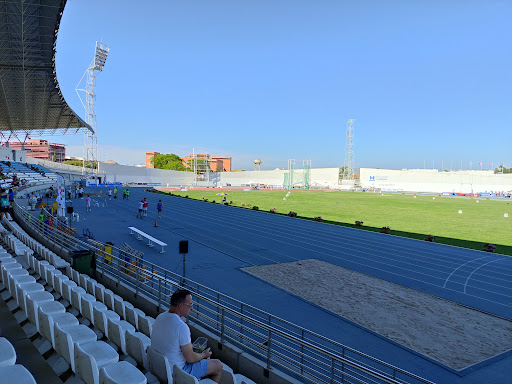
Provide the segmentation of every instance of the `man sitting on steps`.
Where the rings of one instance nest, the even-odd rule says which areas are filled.
[[[223,366],[220,360],[216,359],[208,359],[212,354],[210,347],[206,349],[201,353],[197,353],[193,351],[191,340],[191,334],[187,324],[182,321],[181,317],[189,315],[193,306],[191,292],[187,290],[179,289],[171,296],[171,306],[168,312],[164,312],[157,317],[152,327],[151,340],[151,347],[161,354],[166,356],[172,369],[175,364],[188,373],[199,379],[206,376],[216,382],[220,381]]]

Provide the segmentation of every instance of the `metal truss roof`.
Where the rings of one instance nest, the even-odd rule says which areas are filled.
[[[53,134],[76,133],[83,129],[92,130],[90,126],[75,113],[65,101],[58,84],[55,66],[56,42],[59,26],[66,0],[0,0],[0,134],[9,136],[23,134],[28,136]]]

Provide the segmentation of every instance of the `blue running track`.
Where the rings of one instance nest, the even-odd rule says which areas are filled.
[[[98,241],[112,241],[117,247],[125,243],[143,252],[145,259],[173,271],[181,272],[181,257],[178,253],[178,240],[188,239],[190,244],[187,259],[187,277],[228,295],[392,364],[439,383],[511,383],[512,352],[507,353],[460,372],[452,370],[332,313],[241,271],[244,267],[288,262],[306,259],[317,259],[427,293],[512,320],[512,261],[511,257],[320,223],[180,198],[147,193],[141,188],[131,188],[130,200],[123,200],[120,187],[118,198],[94,197],[101,206],[92,208],[92,212],[85,212],[85,199],[73,199],[73,205],[80,218],[76,226],[80,233],[87,227]],[[128,226],[134,226],[156,238],[169,244],[165,253],[159,253],[159,247],[150,248],[129,233]],[[144,196],[149,200],[148,216],[137,220],[138,203]],[[157,227],[153,227],[157,216],[156,204],[161,198],[165,207]],[[86,192],[102,191],[106,196],[107,188],[87,188]]]

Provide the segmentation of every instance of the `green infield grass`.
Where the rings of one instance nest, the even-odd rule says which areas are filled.
[[[355,221],[362,221],[364,230],[380,231],[382,227],[389,226],[393,235],[408,237],[424,240],[428,234],[435,236],[435,242],[481,250],[485,242],[497,245],[496,253],[512,255],[512,200],[489,200],[485,198],[462,198],[443,196],[428,196],[422,195],[327,191],[311,191],[291,190],[285,201],[288,191],[227,191],[227,201],[232,201],[234,206],[258,206],[261,211],[268,211],[275,207],[278,214],[287,214],[291,211],[296,212],[298,217],[310,219],[320,216],[324,222],[351,227],[355,227]],[[220,191],[211,189],[211,191],[180,191],[171,193],[199,200],[203,198],[220,203],[223,197],[216,194]],[[506,212],[511,217],[503,217]]]

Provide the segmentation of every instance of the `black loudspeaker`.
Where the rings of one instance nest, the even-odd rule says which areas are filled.
[[[188,253],[188,240],[184,240],[179,242],[179,252],[180,254],[184,254]]]

